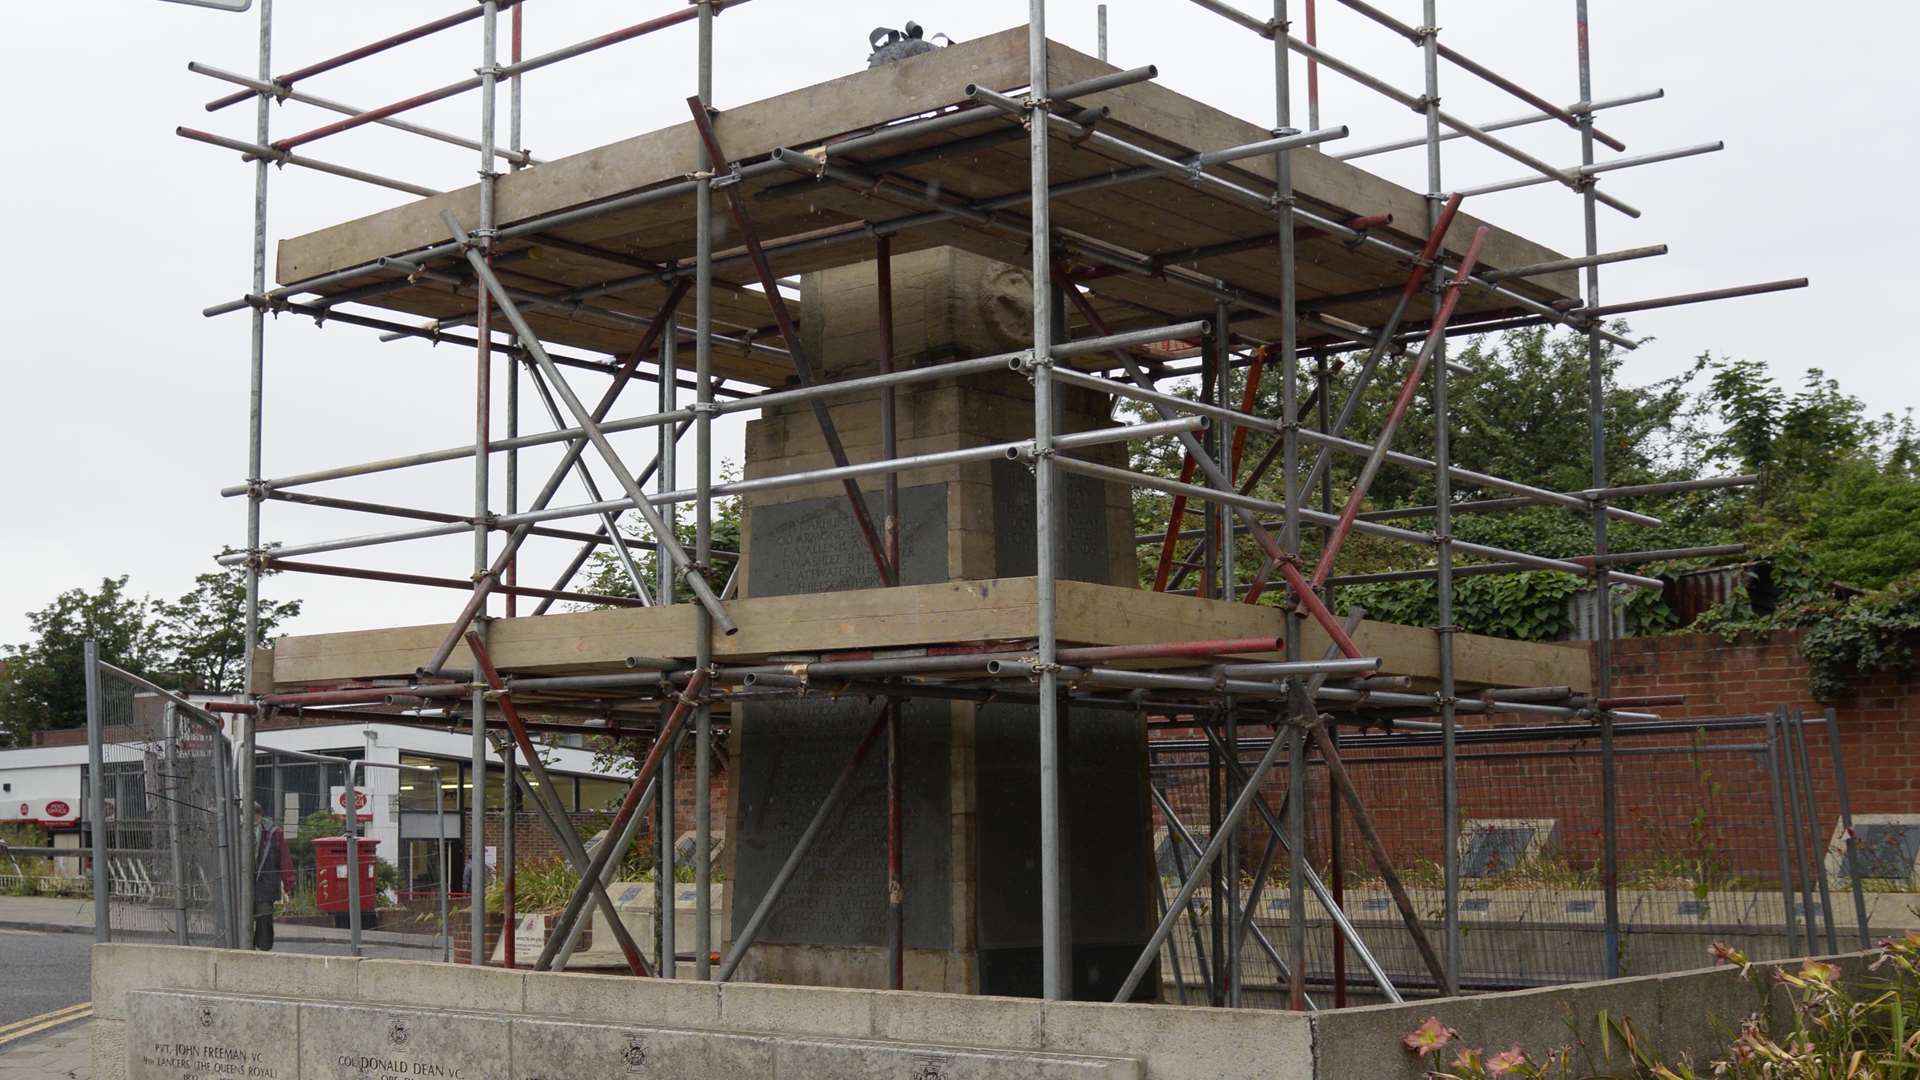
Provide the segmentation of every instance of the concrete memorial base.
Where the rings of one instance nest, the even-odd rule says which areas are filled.
[[[406,1080],[423,1076],[457,1080],[630,1080],[635,1077],[707,1080],[789,1077],[833,1077],[842,1080],[1016,1080],[1140,1080],[1140,1063],[1133,1058],[767,1033],[738,1033],[386,1005],[360,1006],[188,991],[136,990],[128,993],[128,1080],[213,1080],[232,1076],[271,1080]]]
[[[1400,1039],[1432,1015],[1478,1047],[1517,1044],[1536,1055],[1581,1039],[1597,1072],[1631,1071],[1616,1038],[1612,1064],[1600,1059],[1599,1017],[1630,1021],[1640,1041],[1667,1056],[1691,1052],[1699,1062],[1725,1052],[1726,1033],[1756,1009],[1782,1019],[1784,997],[1762,966],[1752,981],[1725,967],[1518,992],[1304,1013],[1082,1002],[510,971],[418,962],[238,952],[148,945],[100,945],[94,949],[93,1080],[204,1080],[248,1076],[279,1080],[397,1080],[402,1077],[444,1077],[453,1080],[595,1080],[599,1078],[933,1080],[1136,1078],[1140,1080],[1329,1080],[1359,1077],[1415,1080],[1434,1062],[1410,1055]],[[1865,956],[1832,957],[1849,983],[1866,977]]]

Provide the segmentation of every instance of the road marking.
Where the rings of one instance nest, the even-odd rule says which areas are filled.
[[[89,1001],[22,1020],[0,1027],[0,1046],[58,1027],[70,1022],[90,1018],[93,1014],[93,1004]]]

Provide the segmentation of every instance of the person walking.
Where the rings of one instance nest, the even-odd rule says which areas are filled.
[[[291,855],[283,830],[264,805],[256,804],[258,828],[255,847],[255,862],[253,948],[259,951],[272,951],[274,944],[274,913],[277,902],[284,896],[290,896],[295,888],[295,878]]]

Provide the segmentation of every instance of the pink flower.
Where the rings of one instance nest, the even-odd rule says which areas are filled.
[[[1723,942],[1716,941],[1709,947],[1709,952],[1716,966],[1724,964],[1745,967],[1747,959],[1741,951]]]
[[[1426,1021],[1403,1038],[1403,1044],[1421,1057],[1425,1057],[1440,1050],[1457,1038],[1457,1032],[1441,1023],[1437,1016],[1430,1016]]]
[[[1452,1066],[1456,1071],[1467,1074],[1478,1072],[1483,1070],[1482,1051],[1478,1048],[1464,1047],[1456,1053]]]
[[[1800,975],[1808,981],[1825,984],[1831,984],[1837,981],[1841,974],[1840,970],[1837,966],[1809,959],[1800,971]]]
[[[1527,1056],[1516,1043],[1507,1050],[1495,1055],[1487,1061],[1487,1071],[1490,1076],[1502,1076],[1514,1072],[1527,1063]]]

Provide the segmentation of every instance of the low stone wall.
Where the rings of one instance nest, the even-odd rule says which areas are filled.
[[[115,944],[95,946],[93,967],[95,1080],[249,1075],[245,1068],[271,1069],[276,1080],[361,1075],[353,1063],[465,1054],[460,1080],[539,1076],[627,1076],[624,1053],[712,1063],[673,1074],[691,1080],[783,1074],[777,1062],[810,1063],[797,1074],[864,1078],[1137,1077],[1141,1080],[1299,1080],[1365,1077],[1416,1079],[1426,1068],[1399,1041],[1430,1015],[1458,1031],[1466,1044],[1502,1049],[1515,1042],[1536,1055],[1574,1043],[1596,1069],[1603,1067],[1598,1017],[1628,1018],[1644,1042],[1663,1053],[1711,1058],[1743,1016],[1785,1003],[1729,969],[1705,970],[1495,995],[1355,1008],[1317,1014],[1075,1002],[508,971],[429,963]],[[591,1049],[596,1066],[557,1057],[549,1067],[521,1056],[559,1051],[571,1042]],[[283,1026],[268,1043],[250,1044],[244,1027],[271,1012]],[[445,1033],[486,1031],[483,1055]],[[1837,957],[1848,977],[1858,977],[1863,956]],[[234,1073],[232,1049],[280,1057],[242,1060]],[[329,1031],[325,1048],[308,1043]],[[185,1038],[165,1038],[183,1025]]]
[[[1451,1063],[1453,1050],[1423,1061],[1407,1050],[1400,1040],[1431,1016],[1458,1032],[1459,1044],[1497,1052],[1517,1044],[1537,1061],[1561,1046],[1574,1048],[1574,1075],[1631,1075],[1634,1071],[1619,1038],[1602,1038],[1602,1016],[1628,1022],[1642,1044],[1669,1061],[1679,1054],[1690,1055],[1704,1075],[1708,1061],[1723,1055],[1744,1016],[1766,1014],[1780,1031],[1787,1022],[1787,994],[1768,977],[1771,967],[1799,968],[1802,959],[1755,965],[1753,977],[1725,967],[1468,997],[1360,1007],[1312,1015],[1315,1078],[1367,1077],[1371,1080],[1421,1080],[1433,1066]],[[1825,959],[1841,966],[1844,981],[1860,980],[1869,954],[1851,953]]]
[[[255,1003],[298,1001],[308,1008],[363,1006],[360,1048],[339,1047],[339,1053],[378,1057],[397,1019],[414,1035],[437,1024],[463,1025],[484,1011],[504,1034],[514,1019],[541,1025],[567,1020],[623,1037],[629,1032],[655,1048],[690,1031],[766,1037],[802,1048],[788,1054],[838,1055],[830,1068],[803,1069],[793,1074],[842,1077],[917,1076],[963,1080],[1079,1075],[1152,1080],[1261,1080],[1312,1075],[1310,1019],[1300,1014],[834,989],[523,972],[430,963],[112,944],[94,947],[94,1080],[235,1075],[218,1071],[129,1072],[128,1020],[133,1000],[157,1016],[167,1009],[214,1010],[206,1031],[220,1030],[225,1014]],[[460,1080],[493,1080],[544,1075],[508,1054],[492,1070],[466,1071]],[[742,1080],[764,1074],[734,1069],[686,1073],[686,1080]],[[897,1060],[907,1062],[895,1072],[875,1073],[864,1062]],[[316,1066],[275,1080],[335,1076]],[[591,1077],[562,1063],[546,1076]],[[430,1008],[442,1008],[433,1024],[412,1021]],[[337,1015],[315,1013],[317,1023],[334,1024]],[[155,1043],[149,1030],[139,1042]]]

